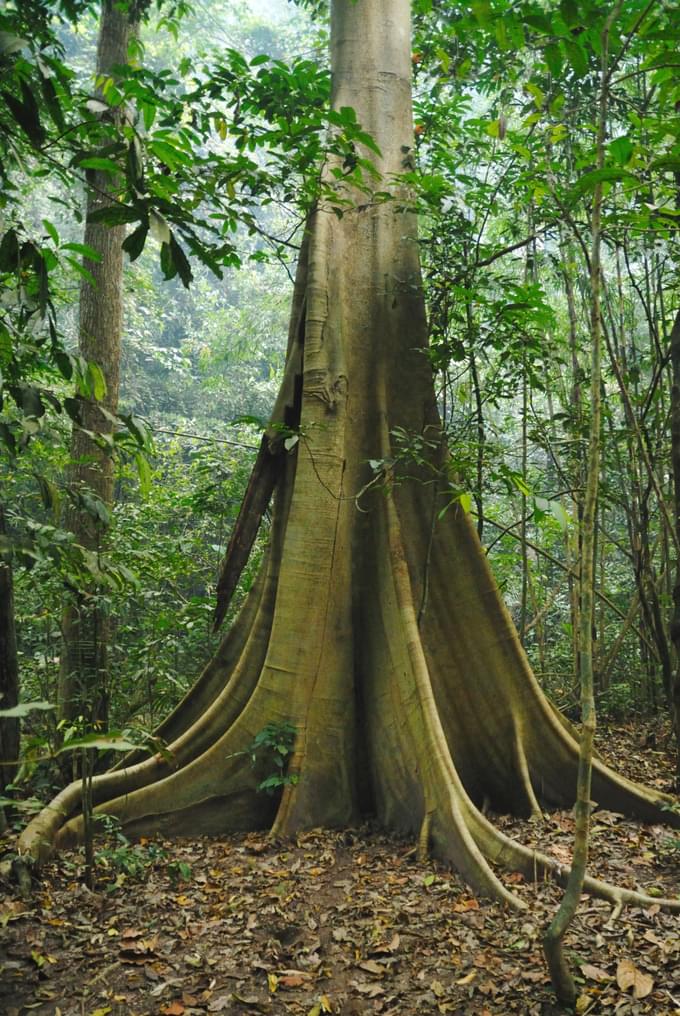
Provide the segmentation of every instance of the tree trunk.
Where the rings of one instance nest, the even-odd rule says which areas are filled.
[[[388,203],[347,187],[356,204],[340,217],[322,203],[308,223],[309,243],[298,267],[286,373],[274,420],[299,419],[299,441],[284,457],[277,484],[271,537],[265,563],[240,615],[198,683],[163,728],[172,753],[129,764],[93,780],[94,805],[119,817],[125,834],[213,834],[268,825],[281,837],[306,827],[343,825],[371,813],[386,827],[418,835],[422,844],[453,863],[476,890],[519,907],[521,903],[501,882],[490,862],[521,869],[532,879],[559,870],[555,862],[511,840],[496,829],[480,810],[487,799],[497,809],[527,814],[539,811],[539,799],[561,805],[574,803],[578,747],[539,689],[497,589],[473,525],[458,502],[442,513],[451,498],[431,371],[425,354],[426,326],[414,219],[394,179],[413,144],[410,89],[410,0],[335,0],[332,17],[333,106],[351,106],[381,149],[379,191],[392,186],[396,198]],[[82,836],[79,785],[64,790],[25,832],[19,848],[35,859]],[[256,792],[263,775],[251,767],[249,745],[265,725],[287,723],[296,730],[289,777],[279,799]],[[595,763],[593,794],[603,806],[660,821],[663,796],[645,791]],[[589,880],[591,892],[615,893]]]
[[[559,1001],[572,1006],[576,1000],[576,986],[564,952],[564,937],[574,917],[582,894],[588,859],[593,753],[596,718],[594,691],[594,640],[595,622],[594,603],[598,502],[601,454],[601,377],[602,319],[601,315],[602,273],[601,255],[602,233],[603,185],[599,181],[594,188],[591,217],[590,293],[591,389],[590,419],[583,512],[583,530],[581,542],[579,653],[581,716],[581,727],[576,795],[574,844],[572,862],[565,893],[543,939],[543,947],[553,987]],[[601,67],[596,164],[598,171],[604,167],[608,104],[608,86],[609,33],[620,11],[620,3],[614,7],[606,21],[601,37]]]
[[[674,516],[677,538],[680,543],[680,311],[678,311],[670,334],[670,346],[672,377],[671,404],[671,425],[672,465],[674,492]],[[680,789],[680,666],[676,663],[672,684],[671,707],[676,745],[676,786]],[[673,608],[670,629],[670,635],[676,654],[676,661],[680,660],[680,555],[676,555],[676,572],[673,590]]]
[[[99,260],[84,259],[84,265],[94,282],[83,279],[80,290],[79,348],[84,359],[99,365],[107,389],[102,398],[78,396],[81,426],[74,425],[71,444],[71,464],[68,477],[73,497],[65,522],[79,544],[98,554],[106,526],[94,510],[88,511],[81,495],[86,494],[91,510],[93,501],[109,507],[113,497],[113,462],[111,456],[92,439],[91,433],[107,435],[113,430],[110,414],[115,414],[118,406],[120,353],[123,305],[122,287],[124,226],[109,226],[91,221],[92,213],[112,203],[117,183],[108,172],[90,171],[84,242],[99,255]],[[95,588],[86,590],[65,608],[62,620],[64,646],[60,671],[59,706],[60,718],[70,720],[83,712],[89,719],[107,721],[107,617]],[[121,10],[114,0],[104,0],[102,5],[96,69],[97,77],[110,76],[115,67],[127,63],[128,46],[133,29],[128,13]]]
[[[19,676],[15,624],[13,582],[13,575],[9,555],[5,560],[5,549],[2,545],[7,534],[3,507],[0,503],[0,710],[10,709],[18,704],[19,688]],[[0,716],[0,796],[4,796],[6,787],[11,783],[16,771],[19,752],[19,719]],[[0,833],[5,828],[4,811],[0,805]]]

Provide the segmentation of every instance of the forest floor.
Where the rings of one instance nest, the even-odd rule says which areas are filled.
[[[519,875],[502,875],[528,906],[525,912],[512,912],[473,896],[461,879],[436,862],[418,863],[412,844],[364,828],[342,832],[314,830],[289,843],[269,843],[263,834],[181,842],[106,843],[100,847],[97,889],[92,893],[81,883],[82,857],[66,853],[41,871],[34,897],[24,901],[7,886],[0,886],[0,1012],[6,1016],[189,1016],[203,1014],[298,1016],[443,1013],[476,1016],[557,1014],[541,954],[540,937],[561,896],[553,884],[527,884]],[[612,905],[585,897],[566,943],[580,984],[580,1013],[680,1015],[680,920],[657,910],[628,909],[612,920]],[[680,845],[667,828],[639,826],[610,812],[596,811],[592,828],[592,874],[655,895],[677,895]],[[600,730],[599,751],[625,775],[668,790],[672,773],[670,759],[654,732],[633,727]],[[536,823],[498,818],[503,830],[569,864],[573,827],[572,814],[559,811]]]

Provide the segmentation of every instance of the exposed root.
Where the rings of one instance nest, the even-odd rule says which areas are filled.
[[[526,796],[532,818],[538,819],[542,819],[542,811],[539,803],[534,791],[530,775],[523,743],[519,722],[515,718],[514,727],[514,737],[515,759],[522,788]]]
[[[416,853],[417,859],[420,863],[424,863],[428,859],[430,851],[430,836],[432,821],[432,812],[428,811],[424,815],[419,834]]]
[[[562,886],[566,886],[569,870],[547,855],[524,846],[503,833],[493,825],[468,800],[466,817],[473,835],[484,855],[491,861],[509,870],[521,872],[527,879],[535,881],[539,878],[550,878]],[[592,877],[586,876],[584,883],[584,891],[617,905],[628,905],[646,908],[658,906],[667,911],[680,912],[680,899],[657,898],[632,890],[625,889]]]
[[[250,556],[264,514],[268,506],[281,471],[282,459],[281,452],[271,452],[268,435],[263,435],[256,460],[236,522],[234,526],[220,571],[217,585],[213,632],[218,630],[225,616],[243,570]]]

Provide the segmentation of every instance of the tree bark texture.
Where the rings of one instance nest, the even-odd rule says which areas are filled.
[[[539,811],[539,801],[571,806],[575,794],[578,747],[534,679],[469,516],[452,500],[431,371],[426,354],[426,323],[414,218],[396,179],[412,146],[410,0],[335,0],[332,17],[333,107],[351,106],[381,149],[379,190],[393,189],[394,199],[385,203],[351,190],[356,203],[340,217],[323,203],[312,217],[297,274],[286,371],[274,422],[289,418],[299,392],[299,441],[284,459],[276,489],[271,539],[262,570],[236,622],[192,692],[160,730],[170,741],[171,756],[129,761],[92,782],[95,805],[119,817],[126,834],[210,834],[266,826],[282,837],[305,827],[344,825],[370,812],[386,827],[420,836],[420,845],[451,861],[476,890],[518,907],[521,903],[502,883],[493,865],[522,869],[529,878],[559,872],[556,863],[505,836],[483,815],[482,804],[527,815]],[[290,771],[299,780],[284,787],[279,800],[255,791],[261,776],[251,766],[248,747],[265,724],[286,722],[297,729]],[[20,849],[35,859],[82,836],[77,783],[64,790],[24,833]],[[615,775],[597,762],[592,793],[603,806],[659,821],[662,799]],[[642,897],[588,881],[591,891],[627,899]]]
[[[84,359],[100,366],[107,389],[102,399],[78,395],[81,426],[73,426],[69,480],[74,499],[66,514],[65,524],[74,534],[77,543],[91,551],[99,552],[105,526],[79,502],[78,495],[89,494],[108,507],[113,500],[113,459],[90,435],[111,433],[119,395],[119,372],[123,309],[122,289],[125,225],[111,226],[91,221],[93,213],[112,203],[116,190],[116,180],[107,172],[89,171],[84,243],[99,255],[99,261],[85,258],[84,265],[94,281],[83,279],[80,289],[79,348]],[[61,718],[70,719],[84,712],[101,721],[106,719],[106,698],[108,622],[95,590],[90,589],[66,606],[62,619],[63,649],[60,672],[59,706]],[[115,67],[127,63],[129,42],[134,29],[128,13],[120,9],[114,0],[105,0],[102,4],[96,68],[97,78],[111,75]]]

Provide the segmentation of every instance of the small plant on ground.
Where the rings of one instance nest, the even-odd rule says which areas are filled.
[[[234,754],[246,754],[250,756],[252,766],[263,772],[270,770],[258,784],[257,790],[271,794],[283,787],[296,784],[299,778],[297,774],[291,774],[287,772],[297,733],[295,726],[286,723],[269,723],[258,732],[246,751]]]

